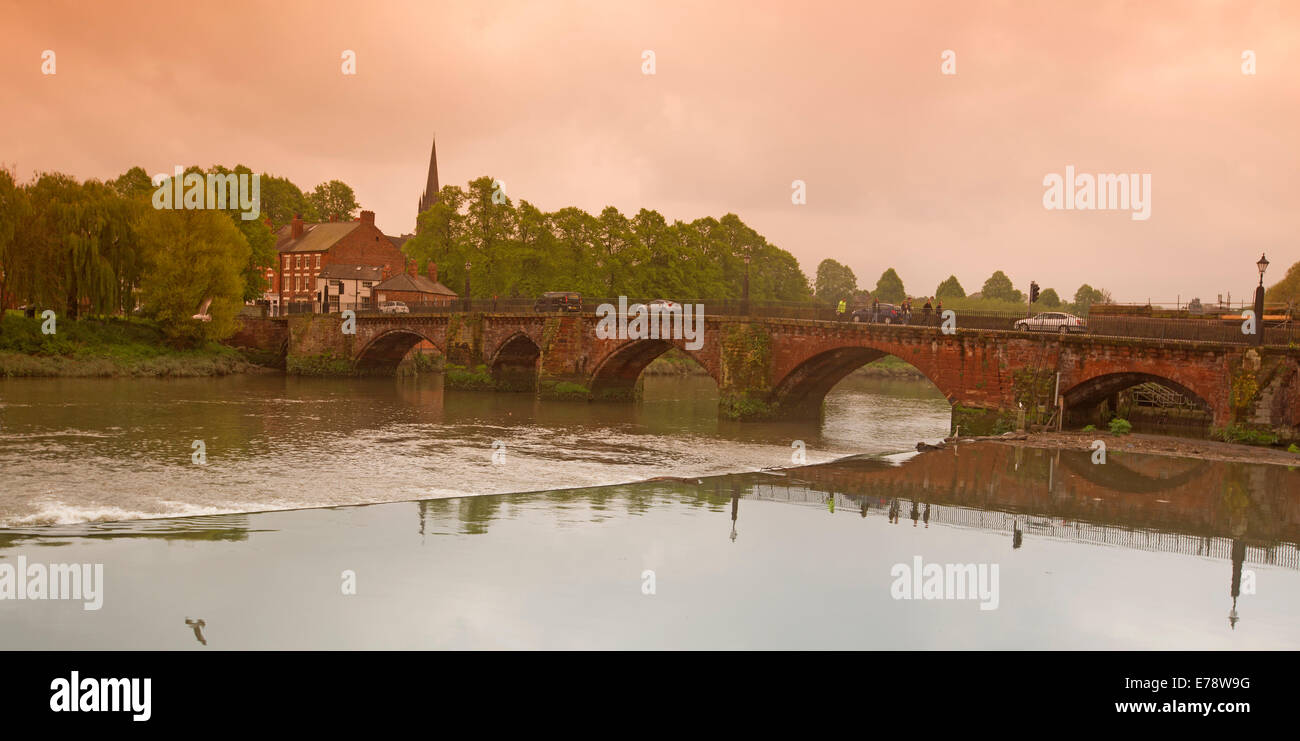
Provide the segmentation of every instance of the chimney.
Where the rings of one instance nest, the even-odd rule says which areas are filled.
[[[374,224],[375,215],[374,211],[364,210],[360,212],[360,219],[361,223],[373,226]]]
[[[413,278],[417,276],[418,272],[418,265],[416,261],[412,260],[408,260],[406,263],[406,271],[409,276]]]
[[[295,214],[295,215],[291,223],[291,239],[297,239],[303,236],[304,229],[304,223],[301,217],[301,214]]]
[[[382,278],[381,282],[386,281],[391,277],[392,272],[390,266],[384,264],[382,271]]]
[[[430,260],[427,265],[427,273],[429,278],[436,283],[438,280],[438,271],[436,263],[434,261]]]

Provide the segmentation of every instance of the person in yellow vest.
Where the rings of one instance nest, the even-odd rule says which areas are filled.
[[[847,305],[845,299],[840,299],[837,306],[836,317],[837,321],[843,321],[847,309]]]

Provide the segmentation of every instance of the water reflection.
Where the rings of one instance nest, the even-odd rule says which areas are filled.
[[[520,508],[544,501],[562,520],[597,522],[608,518],[611,508],[618,507],[630,516],[644,512],[658,501],[673,500],[713,511],[729,511],[729,541],[737,541],[741,500],[757,500],[826,508],[829,514],[852,512],[862,519],[882,515],[895,526],[905,518],[922,531],[934,524],[1009,534],[1010,549],[1033,552],[1035,541],[1067,541],[1147,551],[1170,552],[1230,561],[1230,626],[1236,628],[1244,564],[1260,564],[1300,570],[1300,472],[1284,467],[1111,453],[1106,464],[1093,465],[1088,451],[1047,450],[989,443],[915,455],[899,463],[864,457],[792,469],[689,480],[665,481],[568,491],[417,502],[420,533],[483,535],[495,521],[513,518]]]

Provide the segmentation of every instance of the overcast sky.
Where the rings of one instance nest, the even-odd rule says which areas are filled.
[[[891,265],[912,293],[929,293],[950,273],[973,293],[994,269],[1004,269],[1023,291],[1032,279],[1069,297],[1085,281],[1127,301],[1246,295],[1258,280],[1253,263],[1267,251],[1276,281],[1300,253],[1300,2],[975,2],[584,2],[481,0],[458,2],[225,2],[194,10],[185,3],[0,2],[0,161],[25,181],[38,171],[62,171],[82,178],[111,178],[137,164],[154,174],[181,165],[241,164],[288,177],[305,189],[333,177],[347,182],[390,235],[412,231],[432,136],[437,133],[442,184],[460,184],[486,173],[502,180],[509,195],[551,211],[572,204],[594,212],[612,204],[630,216],[643,206],[682,221],[732,212],[798,259],[810,278],[823,257],[847,263],[867,288]],[[1151,218],[1134,221],[1128,211],[1049,211],[1043,207],[1044,177],[1071,165],[1080,173],[1151,174]],[[807,183],[807,205],[790,203],[795,179]],[[355,51],[357,75],[342,75],[342,51]],[[45,49],[56,52],[56,75],[40,73]],[[943,50],[955,52],[956,75],[941,74]],[[1256,75],[1242,74],[1244,50],[1255,52]],[[655,75],[642,74],[645,49],[655,52]]]

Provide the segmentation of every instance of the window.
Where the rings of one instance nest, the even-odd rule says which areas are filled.
[[[320,268],[321,264],[321,256],[320,254],[316,254],[315,259],[315,266],[316,268]]]
[[[283,269],[287,271],[290,267],[290,260],[288,256],[283,257]]]
[[[295,268],[302,268],[302,258],[300,254],[295,257]]]

